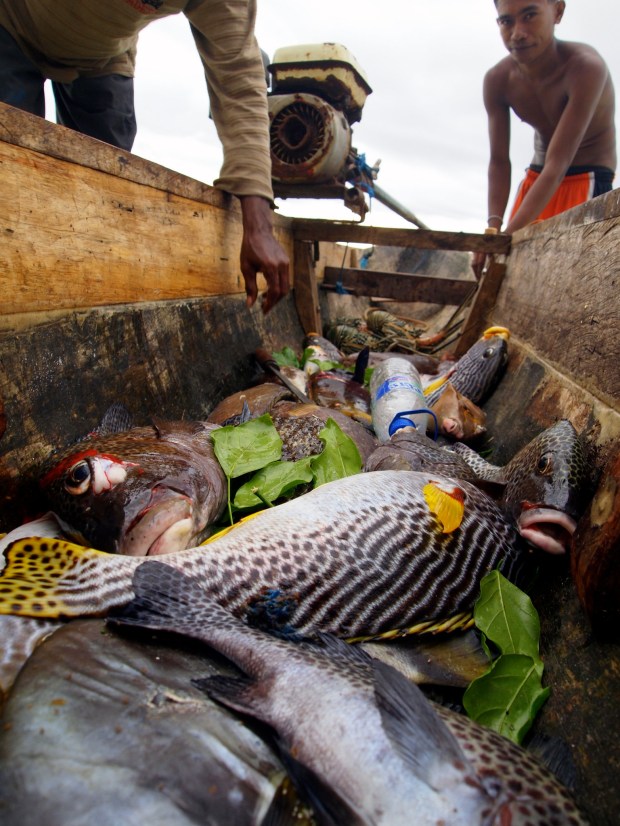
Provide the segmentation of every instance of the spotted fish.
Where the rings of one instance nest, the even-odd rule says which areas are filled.
[[[433,706],[420,690],[395,669],[326,634],[316,642],[290,642],[246,626],[210,599],[201,582],[159,562],[143,563],[134,574],[133,588],[136,598],[112,622],[180,633],[206,643],[233,662],[244,673],[241,678],[215,676],[193,682],[222,705],[269,725],[275,732],[285,766],[300,792],[314,808],[318,824],[346,823],[352,826],[436,826],[443,823],[453,826],[540,826],[557,822],[573,826],[584,822],[568,792],[540,765],[516,747],[467,720]]]
[[[514,577],[527,554],[513,525],[484,493],[466,482],[457,482],[433,473],[384,471],[357,475],[328,483],[298,498],[266,510],[205,546],[167,555],[166,562],[201,580],[210,596],[236,614],[261,622],[277,616],[283,627],[291,625],[304,634],[318,628],[344,637],[370,636],[436,618],[446,618],[471,609],[479,591],[479,582],[487,572],[500,566],[508,577]],[[66,617],[101,613],[132,598],[131,577],[140,560],[129,557],[105,554],[57,540],[32,540],[17,541],[7,550],[8,563],[0,579],[0,613],[40,617]]]
[[[503,467],[491,465],[465,445],[455,444],[449,448],[469,464],[479,481],[502,486],[503,492],[499,504],[508,515],[515,520],[520,534],[526,539],[546,551],[558,554],[566,551],[584,507],[588,474],[583,449],[574,427],[569,420],[560,420],[537,436],[523,448]]]
[[[370,471],[392,469],[437,472],[455,479],[469,480],[494,497],[506,515],[514,521],[523,538],[544,550],[553,553],[562,553],[568,548],[585,504],[588,477],[583,449],[577,433],[570,421],[562,420],[534,438],[503,467],[491,465],[470,448],[459,443],[448,446],[439,446],[423,434],[409,428],[397,432],[388,443],[378,447],[366,461],[365,469]]]

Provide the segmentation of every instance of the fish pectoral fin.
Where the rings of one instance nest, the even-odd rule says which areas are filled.
[[[316,821],[327,826],[339,826],[360,822],[359,814],[337,793],[333,787],[324,781],[314,772],[294,757],[282,742],[276,737],[276,744],[279,750],[282,762],[300,796],[314,811],[316,815]]]
[[[372,664],[375,681],[375,697],[385,731],[404,761],[414,773],[431,787],[436,789],[438,761],[444,765],[450,762],[465,765],[469,764],[456,740],[418,687],[394,668],[381,661],[373,660]]]
[[[130,602],[111,612],[107,622],[113,625],[129,625],[158,630],[164,630],[199,638],[201,622],[197,619],[193,609],[197,603],[203,599],[203,593],[194,579],[185,575],[181,570],[154,559],[149,561],[143,561],[134,572],[132,582],[134,597]]]
[[[297,826],[315,826],[316,822],[311,810],[301,802],[301,799],[288,776],[284,775],[282,780],[277,788],[267,811],[259,826],[289,826],[293,824]]]
[[[244,675],[232,677],[225,675],[216,675],[209,677],[191,680],[193,685],[213,700],[230,709],[239,713],[244,714],[265,722],[264,714],[256,688],[256,682],[251,678]]]
[[[32,537],[15,541],[5,552],[6,564],[0,575],[0,613],[41,618],[59,618],[77,616],[87,613],[98,613],[92,607],[92,594],[97,585],[93,573],[100,558],[109,558],[110,555],[55,538]],[[89,585],[79,585],[83,575]],[[70,599],[83,594],[83,601]],[[84,607],[91,605],[90,611]]]
[[[456,485],[446,486],[443,482],[431,481],[423,487],[423,495],[429,509],[436,517],[443,533],[451,533],[460,527],[464,516],[465,508],[465,492]]]

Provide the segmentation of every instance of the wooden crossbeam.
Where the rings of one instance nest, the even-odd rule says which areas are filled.
[[[340,284],[348,293],[359,295],[388,298],[403,302],[417,301],[458,306],[476,289],[477,282],[442,277],[393,272],[384,272],[362,269],[332,267],[326,266],[324,270],[323,288],[334,289]]]
[[[407,229],[367,226],[358,222],[338,222],[310,219],[292,219],[293,236],[297,240],[364,243],[375,245],[409,247],[424,249],[483,252],[487,254],[508,254],[510,250],[511,237],[507,235],[488,235],[471,233],[451,232],[416,229]]]

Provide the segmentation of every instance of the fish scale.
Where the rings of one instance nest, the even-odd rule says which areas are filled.
[[[508,577],[521,560],[523,547],[513,526],[490,499],[473,486],[427,473],[380,471],[333,481],[299,498],[267,510],[207,545],[166,555],[166,563],[199,580],[206,593],[241,617],[269,590],[294,601],[293,626],[306,634],[317,628],[342,636],[373,635],[470,609],[478,595],[480,579],[490,570],[501,566]],[[8,564],[0,580],[0,612],[42,617],[65,617],[103,613],[132,599],[131,577],[142,559],[102,553],[57,540],[30,540],[15,542],[8,551]],[[465,503],[461,522],[456,529],[446,532],[426,501],[425,490],[428,485],[453,489],[457,484]]]

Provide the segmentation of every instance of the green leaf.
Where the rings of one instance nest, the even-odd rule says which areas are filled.
[[[320,371],[327,371],[335,369],[343,369],[344,367],[342,363],[338,361],[328,360],[321,360],[319,356],[317,356],[315,349],[311,347],[305,349],[302,355],[301,364],[303,368],[309,361],[317,365]]]
[[[502,654],[525,654],[537,660],[539,653],[540,622],[538,614],[528,595],[511,583],[499,571],[492,571],[484,577],[481,583],[481,592],[474,609],[474,617],[476,625],[497,647]]]
[[[295,462],[276,462],[261,469],[237,490],[233,504],[237,509],[254,508],[266,502],[272,503],[302,484],[312,482],[313,474],[310,467],[311,457],[307,457]]]
[[[272,353],[272,356],[279,366],[292,366],[298,368],[301,366],[296,354],[292,348],[285,346],[281,351]]]
[[[542,687],[541,680],[543,665],[540,659],[520,654],[507,654],[499,657],[488,672],[472,682],[464,694],[463,703],[469,717],[483,725],[489,727],[517,743],[521,743],[541,707],[549,695],[551,689]]]
[[[239,476],[259,469],[270,463],[279,459],[281,455],[282,442],[269,414],[259,417],[237,426],[226,426],[213,431],[211,435],[214,445],[215,454],[225,473],[230,478],[235,478]]]
[[[318,434],[320,439],[324,442],[325,446],[320,455],[311,458],[311,465],[315,480],[316,487],[330,481],[359,473],[362,466],[361,458],[357,447],[352,439],[344,433],[333,419],[328,419],[324,427]]]

